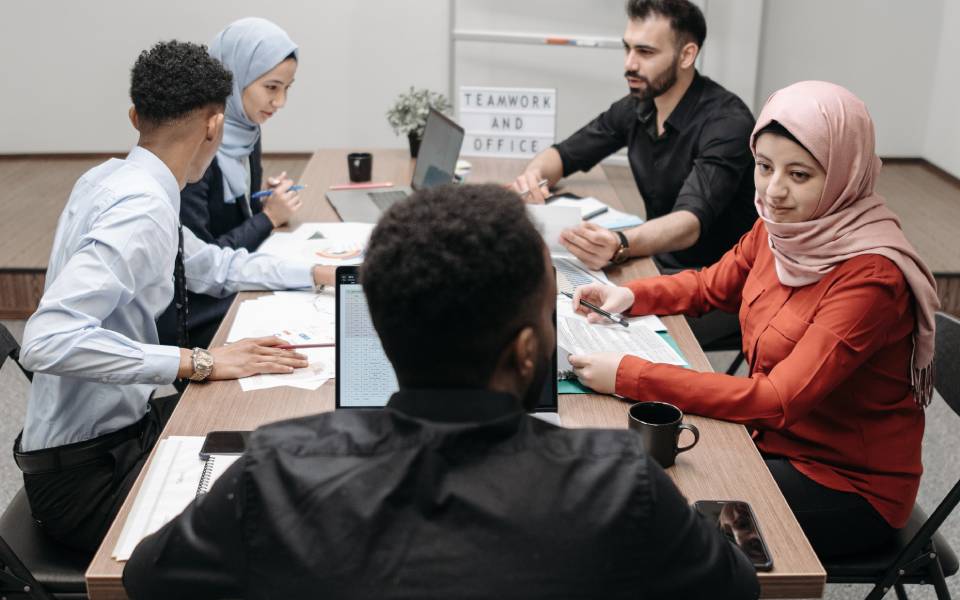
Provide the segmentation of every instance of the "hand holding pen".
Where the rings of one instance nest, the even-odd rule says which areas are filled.
[[[617,323],[624,327],[629,327],[629,324],[621,314],[633,306],[635,299],[632,291],[627,288],[595,283],[576,288],[575,293],[561,292],[566,296],[572,298],[574,311],[585,316],[590,323],[599,323],[610,321]]]
[[[306,186],[295,186],[293,180],[286,178],[273,188],[252,194],[251,198],[260,198],[263,205],[263,212],[271,222],[274,227],[279,227],[286,224],[294,213],[302,206],[302,201],[297,191]]]
[[[517,177],[508,187],[512,187],[526,203],[543,204],[550,195],[549,184],[549,179],[542,176],[538,168],[531,171],[526,171]]]

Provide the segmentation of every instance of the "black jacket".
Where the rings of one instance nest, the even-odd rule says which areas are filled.
[[[639,435],[629,430],[579,430],[558,428],[523,414],[515,397],[478,390],[435,390],[397,392],[385,410],[342,410],[264,426],[253,435],[246,454],[224,473],[208,494],[190,505],[182,514],[139,545],[124,569],[123,580],[131,599],[195,597],[300,598],[633,598],[758,598],[759,586],[753,566],[722,534],[691,509],[664,471],[643,453]]]
[[[253,253],[272,231],[272,223],[262,210],[260,199],[249,199],[252,217],[248,218],[244,215],[242,197],[230,205],[224,201],[222,172],[215,157],[210,166],[199,181],[188,185],[181,191],[180,216],[182,225],[188,228],[201,240],[221,247],[244,248]],[[191,345],[206,347],[229,308],[234,298],[233,294],[223,298],[188,292],[188,327]],[[177,345],[175,306],[171,303],[157,321],[160,344]],[[261,145],[259,139],[250,157],[251,181],[251,190],[259,190],[262,181]]]

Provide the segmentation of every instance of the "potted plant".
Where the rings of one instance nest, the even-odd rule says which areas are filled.
[[[409,92],[401,93],[386,114],[389,123],[397,135],[407,135],[412,158],[417,157],[430,107],[448,116],[453,108],[445,95],[424,89],[416,89],[411,85]]]

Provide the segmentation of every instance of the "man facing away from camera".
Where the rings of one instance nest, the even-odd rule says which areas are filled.
[[[421,190],[385,213],[372,234],[360,275],[372,319],[401,387],[382,410],[340,410],[268,425],[255,432],[244,455],[223,474],[209,492],[136,548],[124,571],[124,584],[131,598],[213,597],[440,598],[756,598],[760,591],[752,564],[714,527],[693,511],[663,470],[643,453],[640,435],[630,430],[562,429],[529,416],[543,388],[556,347],[553,319],[557,287],[547,251],[516,193],[499,187],[464,185]]]

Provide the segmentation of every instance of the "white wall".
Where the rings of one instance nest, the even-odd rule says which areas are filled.
[[[621,49],[588,48],[464,41],[457,41],[456,46],[456,70],[455,85],[538,87],[557,89],[557,140],[564,139],[628,92],[623,76],[623,53]],[[456,0],[456,29],[551,35],[579,35],[621,39],[626,21],[623,0]]]
[[[446,91],[449,12],[446,0],[403,0],[326,1],[176,0],[148,3],[107,0],[71,2],[36,1],[4,3],[0,27],[0,99],[4,117],[0,119],[0,153],[67,152],[106,152],[126,149],[136,141],[127,119],[129,71],[139,51],[160,40],[173,38],[207,43],[228,22],[244,16],[259,15],[281,24],[301,47],[301,63],[288,105],[264,129],[265,151],[309,151],[326,146],[403,145],[386,123],[384,114],[392,98],[411,84]]]
[[[0,30],[0,153],[112,152],[127,149],[136,138],[127,120],[129,70],[138,52],[157,41],[172,38],[206,42],[231,19],[257,14],[281,23],[301,46],[301,63],[289,103],[264,129],[266,152],[311,151],[319,147],[402,146],[406,141],[393,135],[383,115],[394,97],[411,84],[445,92],[449,91],[449,0],[254,1],[250,0],[171,0],[150,4],[103,0],[80,2],[35,1],[5,3]],[[960,120],[953,109],[960,85],[955,59],[960,55],[960,8],[956,0],[927,0],[906,4],[899,0],[699,0],[709,22],[702,71],[738,94],[757,112],[770,91],[806,78],[828,79],[848,87],[865,99],[877,123],[880,154],[887,156],[923,156],[960,176]],[[559,90],[558,136],[563,138],[624,93],[621,51],[460,42],[457,47],[456,84],[552,86]],[[621,37],[624,24],[623,0],[456,0],[457,25],[465,28]]]
[[[761,30],[764,7],[763,0],[709,0],[704,7],[708,30],[700,67],[701,71],[740,97],[756,114],[760,107],[754,104],[757,86],[758,58],[761,39]]]
[[[955,36],[955,31],[941,27],[945,4],[956,14],[956,0],[925,0],[907,3],[900,0],[767,0],[764,13],[756,107],[758,113],[768,94],[793,82],[809,79],[827,80],[845,86],[865,101],[876,124],[880,156],[924,157],[927,124],[926,114],[931,102],[941,30]],[[946,63],[940,74],[956,85],[956,61],[958,53],[942,55]],[[954,73],[946,72],[950,65]],[[954,100],[942,98],[938,102]]]
[[[393,135],[383,116],[394,96],[411,85],[449,92],[449,0],[383,0],[303,2],[282,0],[267,3],[244,0],[172,0],[148,5],[109,0],[93,2],[56,2],[46,1],[8,3],[0,24],[0,96],[8,118],[0,120],[0,153],[122,152],[136,140],[127,119],[129,70],[139,51],[160,40],[174,38],[207,43],[228,21],[255,14],[279,22],[301,47],[301,61],[288,106],[263,128],[266,151],[309,151],[321,147],[402,146],[406,141]],[[457,42],[455,85],[509,85],[558,88],[558,140],[570,134],[625,93],[621,50]],[[455,0],[458,28],[554,34],[579,34],[620,38],[625,24],[624,0]],[[722,0],[706,6],[710,31],[704,71],[751,101],[753,95],[760,0]],[[42,43],[38,43],[38,23],[42,23]]]
[[[927,124],[924,156],[932,163],[960,178],[960,111],[958,111],[958,99],[960,99],[960,68],[957,63],[960,56],[960,37],[957,33],[960,28],[960,3],[955,0],[945,1],[939,47],[935,62],[933,82]]]

